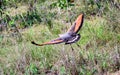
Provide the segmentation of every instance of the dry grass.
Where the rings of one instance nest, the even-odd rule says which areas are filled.
[[[78,46],[75,44],[72,45],[74,49],[74,51],[72,51],[71,47],[68,45],[61,44],[55,45],[50,45],[41,47],[37,47],[37,46],[31,44],[32,39],[33,40],[39,43],[40,43],[51,40],[52,39],[58,37],[58,34],[64,33],[71,26],[69,20],[70,14],[74,14],[74,18],[72,20],[73,23],[75,16],[79,15],[79,11],[75,11],[78,13],[70,12],[64,13],[65,10],[64,10],[60,12],[65,14],[61,14],[57,13],[55,17],[59,17],[57,19],[53,20],[52,19],[53,27],[51,28],[43,23],[39,24],[35,24],[31,27],[30,28],[22,29],[19,30],[21,35],[22,35],[22,40],[17,38],[19,38],[19,36],[18,35],[14,36],[8,36],[12,34],[11,33],[3,32],[2,35],[3,38],[0,37],[1,41],[0,42],[0,74],[3,75],[34,75],[38,74],[43,75],[56,75],[54,74],[61,75],[111,75],[115,75],[113,74],[119,75],[120,65],[120,34],[113,31],[109,31],[112,30],[107,28],[108,23],[107,19],[104,18],[99,16],[90,16],[88,19],[86,14],[83,26],[79,33],[81,34],[81,39],[76,43],[80,45]],[[23,6],[14,11],[17,12],[22,8],[24,10],[18,13],[23,13],[23,12],[28,9],[26,7],[25,10]],[[52,11],[53,12],[57,10],[55,9],[52,10],[46,10],[43,12],[48,11]],[[78,9],[78,6],[76,6],[75,9]],[[16,13],[15,14],[11,14],[11,15],[15,15]],[[118,29],[117,32],[119,32]],[[48,3],[50,2],[45,2]]]
[[[14,8],[14,7],[6,9],[6,11],[4,12],[6,12],[11,16],[15,16],[23,13],[27,13],[28,9],[28,6],[26,5],[22,6],[17,7],[19,8]],[[11,12],[11,10],[12,10],[12,11]],[[21,10],[22,10],[22,11],[21,12]]]

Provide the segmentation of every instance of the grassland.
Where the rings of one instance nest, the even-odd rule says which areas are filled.
[[[59,9],[59,7],[57,7],[53,8],[49,7],[52,2],[51,0],[50,1],[46,1],[40,4],[40,3],[36,4],[37,14],[29,14],[28,18],[26,20],[26,11],[29,10],[29,5],[22,4],[18,4],[18,8],[16,9],[11,7],[7,9],[4,10],[4,12],[10,12],[8,13],[7,13],[13,20],[8,21],[8,26],[9,26],[8,30],[5,30],[0,33],[0,75],[54,75],[115,75],[113,74],[119,72],[120,68],[120,16],[120,12],[119,10],[115,8],[111,8],[111,11],[102,11],[106,14],[97,12],[89,13],[96,7],[94,4],[93,8],[83,5],[84,2],[78,0],[74,2],[75,6],[68,7],[64,9]],[[84,12],[85,16],[83,26],[81,30],[79,32],[81,35],[81,39],[76,43],[80,45],[72,44],[73,49],[74,48],[73,52],[70,45],[59,44],[55,45],[50,45],[39,47],[31,44],[32,39],[33,40],[39,43],[45,42],[55,38],[58,37],[58,34],[61,34],[67,31],[67,29],[71,26],[71,22],[74,23],[74,21],[79,14]],[[14,21],[14,24],[15,22],[18,32],[14,30],[16,29],[12,26]],[[17,15],[21,15],[23,17],[18,17],[18,19],[13,18]],[[1,17],[4,18],[6,17],[5,14]],[[96,13],[95,15],[92,13]],[[31,18],[31,16],[33,17],[35,18]],[[120,73],[116,74],[119,75]]]

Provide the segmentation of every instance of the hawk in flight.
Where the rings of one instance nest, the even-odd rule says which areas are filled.
[[[48,45],[55,44],[63,43],[67,44],[71,44],[77,42],[80,38],[80,34],[78,34],[78,32],[81,28],[83,23],[84,15],[82,14],[80,14],[77,18],[75,22],[70,28],[69,30],[68,28],[68,31],[66,33],[59,35],[59,38],[57,38],[48,42],[45,42],[41,44],[38,44],[33,41],[31,43],[38,46]]]

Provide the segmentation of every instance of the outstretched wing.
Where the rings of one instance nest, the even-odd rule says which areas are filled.
[[[74,24],[75,25],[72,25],[70,29],[67,31],[70,33],[77,33],[80,29],[82,27],[84,16],[82,13],[81,15],[79,15]]]
[[[41,43],[43,44],[38,44],[33,41],[31,43],[38,46],[48,45],[53,44],[58,44],[64,42],[61,38],[58,38],[49,42]]]

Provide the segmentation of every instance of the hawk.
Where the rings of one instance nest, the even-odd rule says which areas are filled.
[[[84,18],[84,14],[80,14],[77,18],[74,24],[70,27],[66,33],[62,34],[60,34],[58,38],[55,39],[48,42],[45,42],[41,44],[38,44],[33,41],[31,43],[38,46],[50,45],[55,44],[63,43],[67,44],[71,44],[77,42],[80,38],[81,37],[79,33],[78,35],[78,32],[81,28],[83,24],[84,19],[83,21]]]

